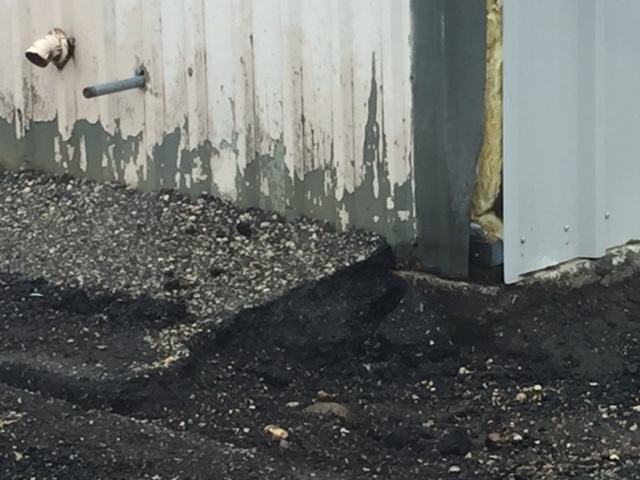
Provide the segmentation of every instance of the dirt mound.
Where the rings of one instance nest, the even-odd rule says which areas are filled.
[[[410,282],[388,269],[386,261],[378,259],[341,272],[325,280],[307,284],[265,307],[254,309],[231,318],[211,337],[201,338],[196,349],[200,358],[207,359],[207,353],[252,357],[256,372],[284,384],[286,375],[272,373],[286,371],[290,377],[297,370],[321,371],[333,374],[353,374],[363,362],[382,376],[404,377],[408,380],[426,375],[456,375],[460,363],[491,360],[516,367],[521,381],[548,382],[569,378],[590,381],[610,381],[638,370],[639,359],[635,348],[640,332],[640,278],[632,278],[622,289],[590,284],[578,290],[556,291],[549,288],[506,288],[490,294],[472,290],[443,290],[424,283]]]
[[[640,421],[637,370],[640,359],[640,277],[631,278],[623,285],[591,285],[577,290],[559,291],[546,288],[448,289],[413,280],[389,269],[389,251],[322,280],[307,283],[266,305],[239,312],[192,342],[190,360],[133,376],[127,366],[156,354],[143,341],[144,335],[190,320],[182,304],[81,289],[70,290],[15,276],[1,276],[0,327],[3,331],[0,381],[87,408],[100,408],[101,423],[78,425],[80,436],[104,437],[103,426],[111,422],[108,411],[158,425],[166,432],[182,432],[194,441],[224,443],[264,457],[241,457],[243,475],[268,457],[272,468],[266,478],[305,478],[301,472],[321,478],[554,478],[573,477],[607,469],[611,459],[640,457],[635,432]],[[61,468],[56,442],[45,427],[33,432],[7,425],[17,435],[26,435],[32,450],[40,452]],[[126,462],[144,462],[142,449],[136,458],[120,457],[112,472],[132,472]],[[286,441],[275,441],[264,431],[271,424],[287,431]],[[83,449],[87,465],[108,465]],[[15,468],[10,454],[0,468]],[[331,408],[307,408],[327,400]],[[205,472],[193,470],[192,478],[207,478]],[[177,451],[176,456],[187,459],[193,453]],[[155,469],[137,466],[142,473]]]

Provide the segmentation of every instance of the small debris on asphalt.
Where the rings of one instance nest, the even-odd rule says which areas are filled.
[[[538,402],[542,401],[544,393],[543,387],[539,384],[534,384],[536,385],[526,387],[522,387],[520,392],[516,395],[516,400],[521,401],[528,400],[534,402]]]
[[[296,401],[291,401],[286,404],[285,407],[295,409],[293,408],[298,408],[301,404],[300,402]]]
[[[485,440],[485,444],[486,448],[490,451],[495,451],[501,448],[502,444],[502,439],[500,434],[496,432],[492,432],[487,435]]]
[[[335,402],[318,402],[306,407],[303,411],[307,413],[320,415],[335,416],[345,419],[351,415],[351,411],[345,406]]]
[[[177,361],[178,359],[179,358],[174,355],[170,355],[158,361],[161,368],[167,368],[173,363]]]
[[[448,472],[451,473],[460,473],[462,470],[461,466],[453,465],[449,467]]]
[[[247,222],[238,222],[236,226],[236,231],[241,235],[247,238],[251,238],[252,232],[251,225]]]
[[[317,392],[317,396],[316,397],[318,401],[323,402],[328,402],[332,401],[336,399],[336,395],[325,391],[321,390]]]
[[[438,450],[441,454],[446,456],[451,455],[464,457],[471,450],[472,442],[467,430],[463,428],[453,428],[442,436],[437,446]]]
[[[431,380],[424,380],[420,382],[420,385],[427,388],[430,392],[435,392],[436,390],[436,388],[434,382]]]
[[[284,429],[275,425],[268,425],[264,427],[264,431],[270,435],[275,440],[279,441],[288,439],[289,433]]]
[[[2,430],[6,427],[10,425],[19,421],[24,415],[24,413],[11,411],[1,415],[0,418],[0,430]]]

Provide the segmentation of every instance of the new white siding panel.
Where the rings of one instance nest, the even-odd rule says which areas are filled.
[[[636,87],[640,76],[640,65],[637,44],[639,40],[640,4],[633,0],[610,2],[603,0],[532,1],[504,0],[504,173],[505,281],[515,282],[521,275],[579,257],[593,258],[603,255],[606,249],[640,237],[640,160],[640,90]]]

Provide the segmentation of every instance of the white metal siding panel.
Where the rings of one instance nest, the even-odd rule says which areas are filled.
[[[163,47],[162,18],[162,6],[160,1],[154,0],[144,2],[144,10],[141,2],[138,2],[141,13],[138,25],[143,33],[141,52],[137,52],[149,74],[149,78],[143,104],[136,104],[136,108],[141,108],[144,116],[144,134],[142,138],[144,155],[146,156],[143,172],[146,183],[155,187],[160,186],[160,176],[159,167],[153,159],[154,147],[162,142],[164,131],[165,105],[164,98],[165,94],[164,63],[156,60],[162,58]],[[146,59],[157,59],[151,63]]]
[[[396,3],[383,1],[381,5],[383,18],[389,19],[382,23],[381,75],[383,88],[382,95],[382,105],[384,129],[387,133],[387,144],[389,151],[389,157],[395,160],[389,164],[388,175],[393,185],[399,184],[411,176],[413,147],[412,132],[407,126],[411,124],[412,99],[410,89],[406,89],[407,79],[411,77],[411,59],[406,50],[406,25],[411,24],[411,15],[409,10],[397,8]]]
[[[204,1],[205,45],[207,72],[207,83],[208,133],[213,146],[216,150],[209,160],[209,167],[212,177],[218,180],[220,194],[227,198],[237,198],[236,176],[245,169],[246,161],[245,156],[232,147],[233,138],[241,127],[242,115],[235,116],[244,109],[244,80],[237,77],[236,54],[232,40],[234,32],[234,0],[223,0],[216,2]]]
[[[600,70],[604,85],[601,92],[602,106],[601,120],[598,125],[602,129],[601,140],[604,159],[603,177],[606,187],[603,197],[603,205],[598,214],[600,219],[607,218],[602,223],[603,238],[606,248],[622,244],[632,239],[640,239],[640,114],[640,51],[637,47],[640,43],[640,3],[633,0],[623,0],[615,2],[601,2],[600,15],[602,19],[602,44],[600,48]]]
[[[640,139],[633,133],[640,125],[640,96],[635,85],[640,71],[635,45],[638,39],[637,24],[640,19],[640,4],[631,0],[607,3],[603,0],[582,0],[521,2],[517,0],[504,0],[504,169],[505,281],[514,282],[523,274],[579,257],[599,257],[608,249],[640,235],[639,210],[628,206],[640,202],[640,190],[634,187],[640,180]]]
[[[36,148],[57,151],[51,162],[40,155],[41,166],[56,171],[74,171],[101,180],[116,180],[149,188],[174,187],[191,193],[212,192],[232,200],[241,200],[258,206],[318,215],[345,226],[353,222],[366,227],[378,221],[411,223],[414,215],[412,200],[399,220],[394,204],[396,190],[412,185],[411,53],[410,0],[321,0],[113,0],[95,3],[84,0],[0,0],[0,28],[7,34],[6,60],[0,76],[0,118],[15,125],[17,139],[23,139],[34,125],[56,122],[57,135]],[[24,49],[53,27],[62,27],[78,41],[75,58],[61,73],[51,66],[41,70],[25,61]],[[147,91],[131,91],[88,100],[81,95],[83,87],[132,76],[141,64],[151,75]],[[376,120],[372,132],[381,134],[374,161],[364,153],[369,118]],[[371,200],[386,205],[383,213],[367,219]],[[372,87],[377,101],[375,112],[369,112]],[[368,181],[365,197],[352,196]],[[389,184],[387,198],[379,198],[384,183]],[[283,162],[260,160],[283,156]],[[102,159],[95,163],[95,153],[102,150]],[[362,218],[349,218],[348,209]]]

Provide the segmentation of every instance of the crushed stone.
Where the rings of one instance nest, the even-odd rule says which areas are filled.
[[[345,267],[366,259],[385,244],[380,237],[359,231],[338,233],[325,224],[305,218],[288,223],[279,216],[254,209],[241,209],[228,202],[208,196],[191,199],[171,191],[146,193],[114,184],[100,184],[66,175],[56,177],[30,171],[15,172],[0,172],[0,270],[46,279],[53,284],[72,287],[91,287],[166,300],[179,299],[185,301],[194,321],[173,326],[146,340],[164,359],[153,365],[138,365],[137,369],[162,368],[189,354],[186,344],[193,336],[214,326],[238,311],[264,304],[305,282],[323,278]]]

